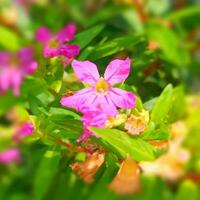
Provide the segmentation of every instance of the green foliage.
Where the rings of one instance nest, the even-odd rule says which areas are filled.
[[[90,130],[92,131],[103,139],[103,141],[107,142],[110,146],[110,150],[114,152],[118,151],[117,152],[118,154],[125,158],[128,154],[129,155],[133,158],[132,159],[139,161],[144,160],[154,160],[155,158],[154,147],[147,143],[143,140],[139,138],[133,138],[129,137],[126,133],[118,130],[112,129],[106,129],[92,128],[91,126]]]
[[[58,168],[58,164],[60,159],[60,154],[59,150],[56,150],[55,147],[54,148],[46,151],[39,165],[35,175],[33,186],[33,193],[32,195],[33,199],[38,200],[39,200],[43,199],[49,187]]]
[[[155,124],[155,126],[161,126],[167,123],[168,119],[168,115],[170,108],[172,104],[171,105],[173,90],[172,85],[168,85],[164,90],[158,99],[157,99],[155,104],[151,113],[151,118],[152,120]]]
[[[0,63],[0,153],[9,148],[18,148],[21,153],[21,162],[5,166],[0,164],[0,200],[66,200],[70,199],[109,200],[131,199],[142,200],[184,200],[188,199],[195,200],[200,199],[200,191],[196,179],[199,175],[200,151],[200,128],[199,123],[200,119],[199,98],[199,79],[200,75],[199,64],[199,32],[200,8],[194,0],[186,1],[168,1],[162,0],[140,1],[132,1],[126,4],[122,1],[68,0],[57,0],[53,1],[43,0],[32,3],[18,4],[10,0],[2,0],[0,8],[0,50],[15,52],[23,47],[32,47],[35,53],[34,58],[38,63],[38,68],[33,76],[26,76],[21,86],[19,97],[13,96],[11,89],[3,94],[1,87],[3,80],[1,73],[5,66]],[[129,57],[131,61],[131,73],[124,83],[114,86],[134,93],[139,97],[135,108],[128,110],[119,109],[119,113],[129,118],[132,113],[137,117],[145,110],[149,112],[149,118],[147,122],[143,119],[135,124],[139,127],[145,121],[145,128],[137,135],[132,135],[125,129],[125,121],[113,128],[102,128],[92,127],[88,129],[98,137],[91,136],[89,141],[77,142],[77,138],[83,134],[82,114],[75,110],[64,107],[60,104],[60,100],[63,95],[71,95],[84,87],[76,78],[70,65],[64,68],[61,58],[44,58],[42,47],[35,38],[35,30],[41,26],[47,26],[54,34],[71,21],[77,23],[77,32],[73,40],[68,44],[77,44],[80,48],[80,54],[74,59],[81,60],[89,60],[96,63],[101,74],[103,73],[107,64],[115,58],[122,59]],[[152,144],[173,143],[177,131],[181,141],[186,134],[183,145],[190,154],[190,161],[184,166],[175,162],[174,166],[181,166],[185,174],[182,178],[172,183],[154,175],[146,175],[144,171],[141,172],[141,191],[137,194],[130,194],[126,196],[120,196],[109,190],[108,186],[116,175],[120,167],[121,162],[129,156],[139,164],[144,161],[153,162],[160,156],[164,154],[169,150]],[[74,162],[84,162],[90,155],[100,147],[105,151],[105,161],[94,176],[94,182],[89,184],[84,183],[80,178],[70,167]],[[34,123],[35,128],[34,133],[18,143],[13,140],[13,136],[24,121],[21,118]],[[184,123],[184,127],[178,127],[174,134],[170,129],[171,125],[177,122]],[[16,111],[19,116],[9,112],[14,108],[23,108]],[[179,156],[178,152],[172,160]],[[81,173],[88,171],[84,168]],[[13,60],[9,60],[12,66]]]

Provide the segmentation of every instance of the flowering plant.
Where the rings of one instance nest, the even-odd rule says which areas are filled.
[[[47,200],[70,199],[87,199],[91,200],[106,199],[112,200],[123,199],[159,199],[163,200],[180,199],[187,199],[198,200],[200,195],[199,190],[200,164],[199,145],[200,134],[199,72],[198,68],[199,60],[198,30],[200,11],[194,1],[187,2],[155,1],[122,0],[104,1],[63,1],[57,0],[53,1],[21,0],[15,1],[9,0],[3,2],[0,8],[0,140],[0,199],[11,200]]]

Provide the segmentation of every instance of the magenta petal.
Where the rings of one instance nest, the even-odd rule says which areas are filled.
[[[7,66],[11,57],[12,56],[10,52],[0,52],[0,69]]]
[[[47,45],[50,40],[52,36],[51,31],[46,27],[40,27],[36,32],[35,36],[37,41],[41,42],[42,44]]]
[[[64,46],[63,44],[59,50],[59,55],[65,56],[65,57],[69,58],[69,59],[74,57],[78,55],[79,55],[79,46],[77,45],[64,44]]]
[[[20,60],[22,64],[29,62],[34,59],[33,58],[34,53],[32,48],[21,48],[23,49],[19,49],[21,50],[17,53],[18,57]]]
[[[17,130],[12,139],[13,139],[14,142],[18,143],[22,141],[22,139],[30,135],[34,132],[34,128],[33,124],[29,122],[26,122]]]
[[[32,75],[34,73],[38,66],[37,62],[33,61],[29,63],[27,63],[27,65],[22,68],[24,68],[24,72],[27,74]]]
[[[16,148],[12,148],[8,149],[2,152],[0,152],[0,163],[3,164],[7,165],[13,163],[13,162],[17,162],[20,161],[20,153],[18,149]]]
[[[38,65],[36,64],[38,63],[33,60],[33,49],[29,48],[24,48],[20,50],[18,54],[20,61],[21,66],[24,72],[31,75],[32,74],[33,74],[36,69]]]
[[[20,87],[23,80],[23,75],[21,71],[16,70],[12,70],[11,75],[11,80],[10,80],[12,88],[13,88],[13,92],[15,96],[19,96],[20,92]]]
[[[83,123],[83,132],[84,132],[82,136],[77,139],[78,143],[79,142],[91,136],[91,135],[96,136],[96,135],[91,132],[88,128],[90,126],[104,128],[106,120],[107,120],[107,116],[101,109],[93,107],[89,107],[83,111],[84,115],[81,119],[81,120]]]
[[[80,81],[90,84],[92,84],[98,81],[99,77],[100,79],[99,73],[97,69],[97,66],[93,63],[89,61],[81,61],[73,60],[72,64],[72,68],[74,69],[76,75]]]
[[[17,134],[23,135],[28,136],[26,135],[31,135],[33,133],[34,129],[34,127],[32,123],[28,122],[27,122],[23,124],[21,128],[17,131]]]
[[[45,58],[51,58],[55,57],[59,55],[59,50],[56,48],[50,48],[46,47],[45,46],[44,51],[43,53]]]
[[[7,91],[10,86],[10,82],[11,78],[10,77],[10,73],[11,73],[9,69],[2,69],[0,72],[0,90],[3,92]]]
[[[71,23],[67,25],[62,29],[60,30],[62,31],[59,31],[56,37],[59,42],[64,43],[62,42],[67,42],[71,41],[74,37],[76,30],[76,25],[73,23]]]
[[[130,109],[134,107],[136,102],[136,96],[130,92],[125,91],[118,88],[112,88],[112,89],[109,93],[109,95],[111,99],[116,106],[120,108],[126,109]]]
[[[75,141],[80,142],[86,139],[92,135],[95,135],[85,127],[84,127],[83,131],[83,135],[82,135]]]
[[[104,95],[106,96],[98,96],[98,99],[97,97],[93,104],[95,107],[100,108],[103,112],[104,113],[108,116],[115,116],[119,113],[118,112],[115,105],[110,98],[109,95]]]
[[[93,97],[93,93],[91,89],[92,88],[85,88],[81,90],[76,93],[72,96],[66,97],[62,97],[60,102],[63,106],[76,109],[79,110],[80,110],[81,107],[84,106],[86,101],[92,97]]]
[[[116,59],[110,62],[107,67],[105,71],[104,77],[106,81],[107,81],[112,85],[125,81],[128,76],[130,72],[131,61],[128,57],[126,60],[122,60]]]

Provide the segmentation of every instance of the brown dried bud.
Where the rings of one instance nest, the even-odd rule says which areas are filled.
[[[90,183],[94,180],[94,176],[98,170],[104,162],[105,155],[104,152],[102,152],[96,151],[96,152],[88,156],[88,159],[81,163],[79,162],[77,162],[71,165],[72,170],[76,172],[78,176],[80,176],[86,183]]]
[[[137,163],[133,160],[129,158],[122,162],[119,170],[117,174],[109,186],[110,189],[119,194],[124,195],[140,192],[140,169]]]

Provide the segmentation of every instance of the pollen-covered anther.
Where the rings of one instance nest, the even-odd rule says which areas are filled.
[[[102,76],[97,83],[95,85],[95,91],[98,93],[103,94],[108,92],[109,90],[109,85]]]
[[[57,48],[59,43],[57,39],[53,38],[50,40],[48,47],[49,45],[49,48]]]

